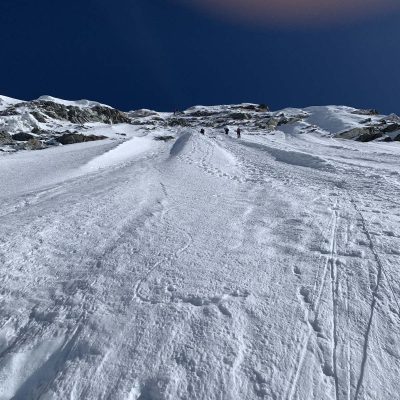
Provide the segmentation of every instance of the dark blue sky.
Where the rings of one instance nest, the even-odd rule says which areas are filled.
[[[87,98],[103,102],[124,110],[146,107],[161,110],[181,109],[197,104],[214,104],[248,102],[265,103],[276,109],[286,106],[303,106],[321,104],[343,104],[361,107],[374,107],[386,113],[400,113],[400,14],[382,15],[345,25],[322,28],[272,28],[225,21],[167,0],[71,0],[62,2],[53,0],[0,0],[1,49],[0,66],[0,94],[23,99],[30,99],[46,94],[68,99]]]

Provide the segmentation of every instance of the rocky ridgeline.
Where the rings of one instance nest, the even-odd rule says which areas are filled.
[[[282,125],[299,121],[308,116],[306,112],[299,110],[295,113],[286,114],[285,112],[270,112],[266,105],[244,104],[238,105],[214,106],[207,107],[199,106],[190,108],[184,111],[177,112],[161,117],[159,113],[154,112],[147,110],[140,110],[129,113],[129,115],[132,119],[131,124],[146,126],[150,128],[160,126],[167,128],[173,128],[177,127],[186,128],[199,128],[222,129],[227,126],[239,126],[244,127],[249,131],[259,131],[270,132],[275,130]]]
[[[129,123],[130,119],[121,111],[105,106],[99,105],[95,105],[91,107],[81,107],[77,106],[60,104],[52,101],[38,100],[33,100],[35,101],[18,103],[11,106],[0,112],[0,117],[5,116],[18,116],[28,111],[38,122],[45,123],[49,121],[49,119],[58,120],[62,120],[77,124],[82,124],[90,122],[96,122],[112,124],[123,123]]]
[[[286,125],[297,124],[297,133],[319,133],[328,135],[321,127],[308,121],[310,114],[309,109],[287,109],[272,113],[266,105],[247,104],[205,107],[201,106],[193,107],[181,112],[169,113],[161,113],[146,109],[127,112],[123,112],[105,105],[87,101],[69,102],[47,97],[28,102],[21,102],[0,96],[0,151],[35,150],[57,145],[63,145],[104,139],[108,137],[96,133],[96,127],[105,127],[109,125],[128,124],[136,126],[140,129],[149,130],[164,128],[171,130],[179,128],[207,128],[211,130],[221,130],[227,126],[241,126],[245,132],[252,134],[264,134],[273,133]],[[329,136],[366,142],[374,140],[391,141],[400,141],[400,118],[395,115],[385,117],[379,116],[377,110],[365,110],[349,109],[357,121],[353,128],[334,133],[328,132]]]
[[[387,117],[381,118],[376,121],[371,121],[373,119],[369,117],[359,123],[363,126],[353,128],[336,134],[335,137],[345,139],[367,142],[379,139],[386,142],[400,141],[400,117],[394,114]],[[370,115],[377,115],[377,113],[374,109]],[[365,115],[365,110],[361,110],[361,115]]]
[[[55,101],[37,99],[30,102],[20,102],[8,105],[4,105],[0,111],[0,150],[14,151],[24,149],[35,150],[61,144],[68,144],[106,139],[104,135],[84,134],[88,124],[111,124],[130,123],[131,119],[124,112],[96,103],[83,106],[59,103]]]
[[[276,112],[271,112],[266,105],[244,104],[238,105],[207,107],[194,107],[170,116],[166,119],[160,118],[159,113],[143,110],[131,114],[133,124],[145,125],[149,127],[155,127],[161,125],[172,128],[177,127],[188,128],[201,127],[221,130],[227,126],[240,126],[248,133],[254,134],[273,133],[285,125],[294,124],[299,124],[298,133],[309,133],[318,132],[326,136],[326,132],[318,126],[308,122],[310,114],[307,110],[295,109],[288,109]],[[363,110],[354,109],[349,113],[358,118],[357,126],[352,128],[328,135],[333,137],[364,142],[379,140],[387,142],[400,141],[400,117],[394,114],[386,117],[381,117],[376,109]]]

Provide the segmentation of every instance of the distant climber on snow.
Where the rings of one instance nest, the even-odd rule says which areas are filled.
[[[238,127],[236,133],[237,131],[237,138],[241,138],[241,131],[240,127]]]
[[[228,135],[229,131],[229,129],[230,128],[226,127],[224,129],[226,135]]]
[[[202,128],[201,128],[200,132],[203,136],[205,134],[205,130]]]

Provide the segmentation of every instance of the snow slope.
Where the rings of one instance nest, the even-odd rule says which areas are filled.
[[[57,98],[47,95],[42,95],[44,96],[40,96],[37,100],[42,101],[50,101],[59,104],[67,106],[73,106],[85,108],[87,107],[88,108],[96,106],[110,107],[109,106],[95,101],[85,100],[87,99],[77,100],[65,100]]]
[[[114,141],[86,143],[0,157],[0,278],[2,282],[0,316],[0,399],[98,399],[155,400],[165,399],[384,400],[400,398],[399,372],[400,368],[400,283],[398,267],[400,259],[400,143],[360,143],[297,133],[286,126],[270,135],[243,134],[241,141],[210,128],[203,137],[196,129],[178,128],[174,132],[178,140],[159,142],[146,135],[123,143]],[[172,134],[159,127],[151,135]]]
[[[11,106],[17,104],[21,102],[20,100],[14,99],[6,96],[0,95],[0,111],[2,111]]]

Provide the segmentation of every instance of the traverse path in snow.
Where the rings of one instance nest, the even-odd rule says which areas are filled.
[[[205,137],[190,129],[181,131],[175,142],[160,143],[144,136],[125,142],[96,142],[0,157],[0,282],[0,399],[120,399],[133,400],[190,399],[377,400],[399,398],[400,346],[400,146],[396,144],[349,142],[309,135],[297,135],[289,130],[266,136],[244,134],[240,141],[211,130]]]

